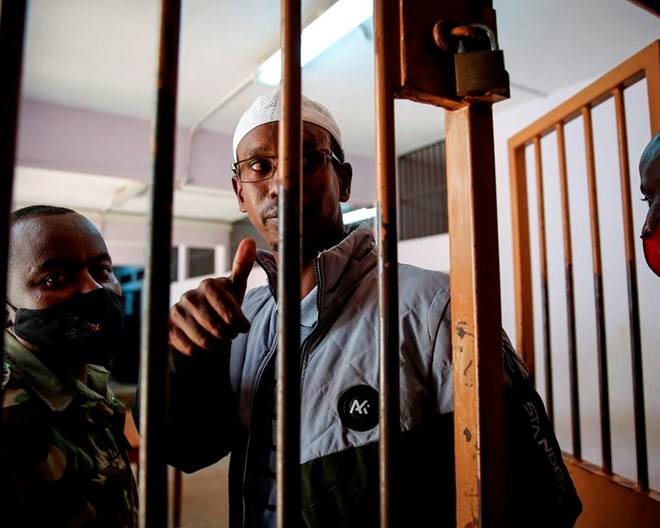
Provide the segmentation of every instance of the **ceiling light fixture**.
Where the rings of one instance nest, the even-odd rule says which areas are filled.
[[[372,0],[339,0],[330,7],[304,29],[301,35],[301,67],[303,67],[314,59],[372,16],[373,4]],[[257,69],[257,80],[263,84],[272,86],[279,85],[281,78],[281,50],[278,50]]]
[[[371,207],[369,208],[362,208],[353,210],[343,213],[342,217],[343,219],[343,223],[347,225],[348,224],[355,223],[370,219],[376,217],[376,207]]]

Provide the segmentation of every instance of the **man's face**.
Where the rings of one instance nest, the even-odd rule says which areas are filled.
[[[643,199],[648,202],[649,208],[642,230],[643,248],[645,258],[648,266],[655,273],[660,277],[660,134],[655,136],[643,152],[639,167],[640,175],[640,189],[643,195]]]
[[[12,225],[10,236],[10,253],[7,288],[7,299],[15,308],[43,309],[99,288],[121,295],[121,287],[114,274],[111,260],[101,235],[89,221],[75,213],[20,219]],[[9,318],[13,323],[14,317],[13,310],[9,310]]]
[[[642,230],[642,238],[649,238],[657,228],[660,221],[660,141],[655,141],[640,164],[640,189],[644,198],[649,203],[649,209]]]
[[[352,172],[349,163],[338,165],[328,157],[325,168],[312,174],[304,175],[302,192],[303,212],[303,259],[315,258],[317,252],[336,244],[343,236],[343,224],[339,203],[349,199]],[[237,177],[233,177],[233,186],[236,193],[241,211],[247,213],[252,224],[272,250],[277,254],[278,232],[278,210],[280,175],[278,162],[274,177],[264,181],[253,183],[241,183]],[[260,156],[278,156],[278,122],[262,124],[249,132],[238,144],[237,154],[239,161]],[[303,126],[303,151],[331,148],[331,136],[324,128],[304,121]]]

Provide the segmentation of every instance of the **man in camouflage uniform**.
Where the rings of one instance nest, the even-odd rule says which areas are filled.
[[[109,372],[103,367],[116,351],[122,324],[122,305],[121,290],[103,239],[91,222],[72,210],[48,206],[31,206],[14,212],[11,219],[3,371],[3,429],[0,436],[0,478],[2,503],[0,522],[5,527],[63,527],[137,527],[137,488],[127,455],[124,432],[125,410],[108,387]]]

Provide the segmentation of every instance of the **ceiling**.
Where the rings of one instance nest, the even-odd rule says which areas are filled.
[[[23,96],[30,99],[151,120],[153,107],[159,0],[30,0],[23,80]],[[660,19],[626,0],[493,0],[497,14],[499,39],[511,81],[511,99],[495,106],[496,113],[600,75],[660,36]],[[272,89],[249,80],[259,65],[279,47],[280,6],[278,0],[188,0],[183,3],[179,82],[178,123],[182,126],[198,125],[205,129],[231,134],[240,115],[256,96]],[[374,63],[371,20],[303,68],[303,91],[328,106],[340,124],[347,154],[374,155]],[[396,151],[405,152],[427,144],[444,135],[443,110],[407,101],[396,101]],[[332,4],[334,0],[303,0],[303,25]],[[224,101],[210,117],[202,119]]]

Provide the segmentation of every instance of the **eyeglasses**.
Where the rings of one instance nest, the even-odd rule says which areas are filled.
[[[260,156],[237,161],[232,164],[232,170],[242,183],[258,183],[272,178],[277,168],[278,156]],[[326,168],[328,157],[339,164],[343,163],[331,149],[316,149],[303,151],[302,156],[302,169],[303,175],[308,176],[320,172]]]

